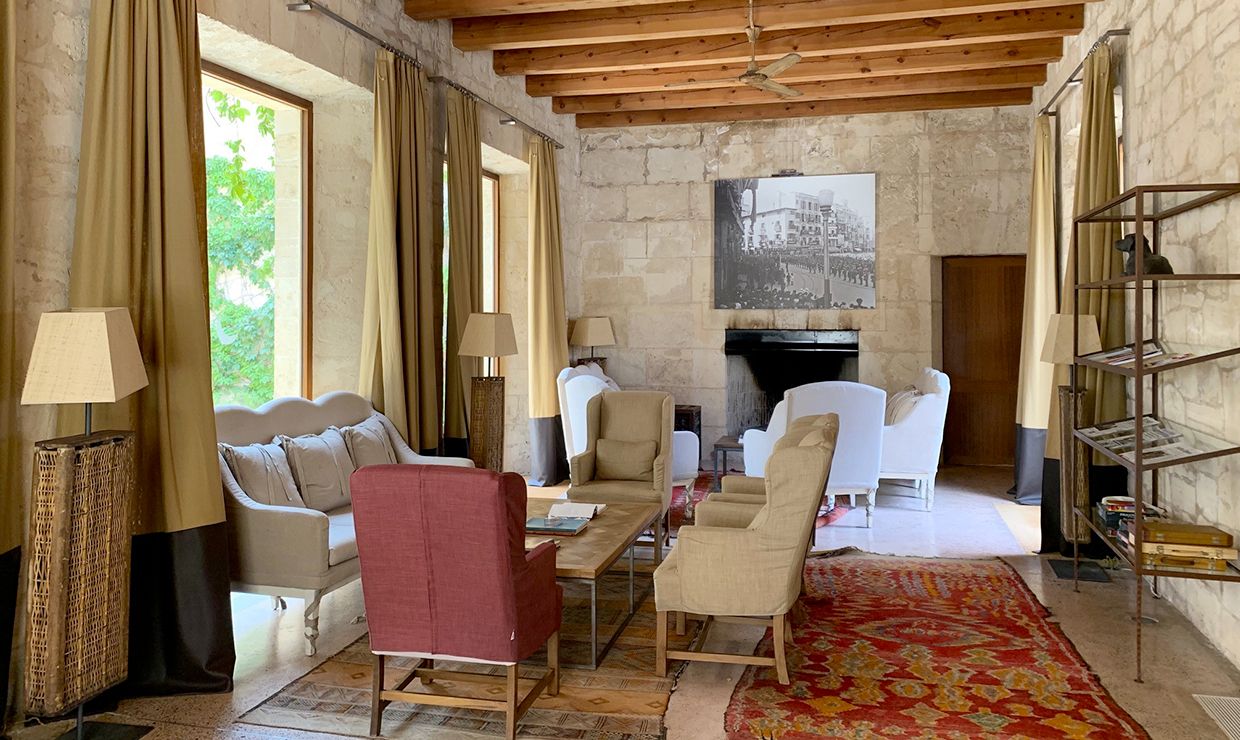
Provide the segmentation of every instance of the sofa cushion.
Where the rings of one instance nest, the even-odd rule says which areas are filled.
[[[897,423],[903,419],[914,407],[922,394],[915,388],[910,386],[889,396],[886,406],[884,423],[889,426]]]
[[[292,473],[305,504],[310,508],[325,512],[350,505],[349,477],[356,468],[350,457],[343,437],[338,429],[330,428],[319,434],[290,437],[282,435],[278,438],[288,457]]]
[[[653,481],[653,463],[657,446],[653,440],[635,441],[624,441],[604,438],[596,441],[595,455],[596,463],[596,478],[602,480]]]
[[[394,448],[379,414],[375,413],[361,422],[340,429],[352,460],[357,469],[369,465],[394,464],[398,462]]]
[[[334,566],[358,557],[353,515],[351,505],[327,512],[329,522],[328,537],[328,566]]]
[[[300,495],[285,452],[279,444],[273,443],[234,446],[220,443],[219,450],[241,489],[252,499],[260,504],[305,508],[305,503]]]

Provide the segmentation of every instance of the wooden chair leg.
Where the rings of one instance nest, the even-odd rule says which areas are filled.
[[[505,693],[506,697],[505,722],[505,739],[510,740],[516,740],[516,728],[518,720],[517,712],[518,708],[518,666],[514,664],[507,667],[507,675]]]
[[[686,614],[682,611],[678,611],[676,614],[676,634],[683,637],[686,633]]]
[[[551,681],[548,687],[548,694],[551,696],[557,696],[560,689],[560,679],[559,632],[555,631],[550,637],[547,644],[547,664],[552,676]]]
[[[667,612],[661,611],[656,611],[656,641],[655,674],[659,677],[666,677],[667,649]]]
[[[785,646],[786,615],[781,614],[774,617],[773,630],[776,669],[779,682],[784,685],[790,684],[790,680],[787,665]]]
[[[385,657],[375,653],[372,672],[372,691],[370,735],[378,737],[381,733],[382,714],[384,706],[381,700],[381,695],[384,688]]]
[[[663,559],[663,549],[664,545],[663,534],[664,530],[662,517],[656,519],[652,527],[653,531],[654,562],[656,566],[661,564]]]

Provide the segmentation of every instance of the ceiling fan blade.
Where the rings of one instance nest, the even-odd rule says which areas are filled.
[[[776,94],[784,98],[793,98],[801,96],[802,92],[772,80],[758,80],[746,83],[756,88],[768,91]]]
[[[771,63],[759,70],[760,73],[765,75],[769,78],[774,78],[799,62],[800,62],[802,57],[796,53],[789,53]]]
[[[730,83],[736,83],[740,80],[735,76],[726,78],[695,80],[690,80],[665,84],[663,88],[679,88],[720,85]]]

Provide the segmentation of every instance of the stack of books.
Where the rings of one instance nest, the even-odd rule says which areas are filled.
[[[1145,566],[1160,568],[1172,568],[1212,572],[1226,572],[1231,562],[1240,557],[1231,534],[1209,525],[1199,525],[1169,520],[1151,520],[1143,523],[1143,535],[1137,538],[1133,521],[1129,520],[1122,525],[1118,533],[1118,540],[1141,557]],[[1139,542],[1140,547],[1134,547],[1134,542]]]
[[[1132,521],[1135,515],[1136,504],[1134,498],[1127,496],[1106,496],[1096,504],[1097,524],[1111,537],[1117,537],[1120,529],[1126,522]],[[1165,510],[1148,503],[1144,503],[1144,518],[1149,519],[1157,519],[1165,516]]]

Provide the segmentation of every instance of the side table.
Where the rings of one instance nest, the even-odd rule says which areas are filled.
[[[712,451],[713,480],[711,490],[716,491],[720,490],[722,476],[728,472],[728,453],[744,450],[739,439],[734,436],[722,436],[714,444]]]

